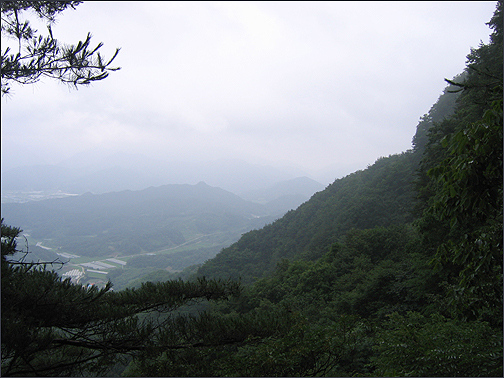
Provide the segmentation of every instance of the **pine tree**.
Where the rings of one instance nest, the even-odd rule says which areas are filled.
[[[10,259],[18,251],[16,239],[22,230],[5,225],[2,218],[1,230],[2,234],[2,314],[2,376],[99,374],[108,371],[113,364],[130,357],[161,350],[180,349],[231,342],[224,339],[226,324],[221,326],[221,332],[208,340],[202,340],[201,319],[178,317],[172,313],[182,305],[204,301],[225,299],[239,294],[241,290],[239,282],[199,279],[193,282],[173,281],[155,283],[144,283],[139,289],[130,289],[118,292],[111,291],[110,282],[104,289],[86,288],[62,279],[44,263],[27,263]],[[199,332],[184,336],[184,330],[199,328]],[[233,331],[233,323],[227,334]]]
[[[88,33],[84,41],[80,41],[75,45],[68,45],[62,44],[54,37],[51,26],[58,14],[69,8],[73,9],[81,3],[80,1],[1,1],[2,37],[17,40],[17,52],[12,52],[8,46],[2,51],[1,62],[1,91],[3,95],[10,92],[12,82],[23,84],[32,84],[37,82],[43,77],[48,77],[73,86],[87,85],[92,82],[105,79],[111,71],[115,71],[121,68],[110,66],[118,54],[120,49],[116,49],[111,59],[105,59],[98,50],[104,45],[100,43],[95,47],[91,47],[91,34]],[[47,21],[48,35],[44,37],[31,27],[29,20],[21,19],[26,12],[33,12],[41,19]]]

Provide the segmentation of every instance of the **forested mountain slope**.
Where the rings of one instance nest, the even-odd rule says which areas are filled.
[[[284,258],[295,259],[316,260],[327,252],[331,244],[337,241],[351,229],[367,229],[379,226],[384,227],[412,222],[416,202],[417,192],[414,184],[427,139],[427,131],[435,122],[439,122],[453,113],[457,94],[448,92],[456,87],[449,85],[427,114],[420,119],[416,134],[413,139],[414,148],[401,154],[381,158],[364,170],[358,171],[335,181],[324,190],[315,194],[297,209],[290,211],[283,217],[259,230],[250,231],[234,244],[223,250],[214,258],[208,261],[199,269],[198,274],[211,277],[231,277],[235,279],[241,278],[244,282],[249,283],[272,272],[277,262]]]
[[[275,311],[281,308],[302,316],[303,332],[289,334],[254,350],[243,348],[237,362],[237,372],[263,374],[289,375],[304,367],[302,358],[313,358],[307,375],[314,375],[331,365],[323,374],[330,376],[502,376],[503,178],[503,103],[502,2],[498,2],[493,19],[488,24],[493,30],[489,45],[482,44],[468,55],[467,69],[452,81],[438,101],[421,119],[413,140],[414,150],[378,160],[373,166],[337,181],[299,208],[261,230],[250,232],[202,267],[198,273],[241,276],[249,283],[240,299],[215,307],[219,312],[245,314],[260,310]],[[252,364],[271,355],[275,363],[265,369],[266,363]],[[259,264],[263,270],[252,270]]]
[[[412,151],[403,154],[380,159],[372,166],[365,170],[356,172],[344,178],[337,180],[323,191],[317,193],[308,201],[295,210],[288,212],[284,217],[261,229],[248,232],[236,243],[222,251],[213,259],[205,263],[199,270],[199,274],[207,276],[230,276],[236,279],[241,277],[244,282],[250,282],[255,278],[271,272],[275,265],[281,258],[298,259],[315,259],[323,255],[330,244],[338,240],[344,233],[352,228],[366,229],[376,226],[385,226],[404,223],[413,220],[410,213],[413,202],[412,179],[416,167]]]

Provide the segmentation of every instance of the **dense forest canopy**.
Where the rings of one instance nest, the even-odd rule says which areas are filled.
[[[259,230],[250,231],[206,263],[189,280],[144,282],[139,287],[121,290],[86,288],[66,282],[45,266],[11,259],[18,250],[17,240],[21,230],[2,223],[2,375],[42,375],[227,376],[503,376],[502,241],[503,185],[502,168],[502,84],[503,66],[502,43],[502,2],[498,2],[496,10],[488,25],[492,31],[490,42],[470,50],[465,71],[449,81],[443,94],[418,124],[412,150],[379,159],[366,169],[337,180],[294,211]]]

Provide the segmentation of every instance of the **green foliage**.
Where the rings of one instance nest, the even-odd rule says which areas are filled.
[[[243,293],[237,303],[224,304],[219,309],[226,312],[226,305],[245,312],[251,308],[260,307],[270,307],[279,304],[287,307],[294,311],[302,311],[312,322],[320,321],[323,316],[321,308],[338,315],[359,315],[368,319],[383,319],[385,315],[394,311],[418,310],[424,307],[427,301],[425,292],[433,278],[434,274],[427,264],[428,258],[419,253],[419,236],[411,226],[392,226],[388,228],[377,228],[369,230],[353,230],[348,233],[341,243],[334,244],[329,252],[322,258],[314,262],[281,260],[273,274],[257,281]]]
[[[481,120],[485,112],[492,107],[492,102],[501,100],[502,96],[496,88],[502,88],[503,68],[502,38],[498,37],[502,35],[502,2],[498,1],[495,14],[488,24],[494,32],[490,36],[491,43],[487,45],[482,44],[476,49],[471,49],[471,53],[467,56],[468,62],[466,70],[460,75],[451,80],[445,80],[450,84],[440,98],[436,107],[451,97],[451,103],[456,99],[454,110],[447,113],[448,117],[434,119],[434,112],[430,118],[434,120],[426,132],[428,140],[421,138],[425,151],[420,165],[419,180],[417,187],[421,198],[419,214],[431,205],[430,199],[438,189],[438,185],[427,177],[427,171],[437,166],[444,160],[448,158],[448,150],[442,146],[441,140],[466,128],[468,124]],[[433,225],[432,230],[440,227]],[[429,112],[430,116],[434,108]]]
[[[366,326],[359,320],[349,317],[342,317],[323,326],[310,324],[305,320],[301,320],[282,338],[269,338],[256,345],[248,345],[239,349],[237,353],[232,357],[232,376],[347,376],[353,374],[357,369],[361,374],[365,369],[359,358],[360,350],[369,342],[366,332]]]
[[[145,356],[131,364],[125,374],[137,376],[306,376],[337,375],[344,376],[354,372],[367,372],[364,356],[371,351],[371,342],[367,334],[368,328],[362,321],[353,317],[342,317],[323,326],[311,324],[298,313],[287,312],[279,306],[274,308],[255,310],[246,315],[229,314],[220,319],[225,323],[230,321],[235,324],[234,329],[238,331],[229,336],[235,339],[240,338],[243,342],[209,348],[199,348],[167,350],[158,355]],[[211,318],[211,325],[219,324],[214,318],[201,317],[201,329],[207,334],[220,333],[222,329],[210,327],[206,322]],[[345,371],[342,365],[350,369]],[[248,326],[243,329],[240,324]],[[249,335],[246,339],[241,335]]]
[[[482,309],[496,306],[497,312],[502,308],[502,219],[503,203],[502,149],[503,143],[502,124],[502,100],[494,102],[492,108],[486,111],[482,120],[471,124],[466,128],[441,141],[448,150],[450,155],[440,165],[430,170],[429,174],[436,179],[440,186],[430,210],[438,220],[449,222],[451,231],[447,238],[438,248],[438,252],[435,260],[438,264],[449,263],[461,266],[458,283],[451,291],[450,303],[459,315],[476,317]]]
[[[234,313],[226,315],[215,313],[201,313],[197,317],[190,315],[169,319],[170,328],[178,331],[161,335],[157,342],[158,346],[141,355],[130,367],[128,374],[144,376],[219,376],[223,374],[224,362],[239,347],[266,337],[277,336],[286,334],[296,321],[286,310],[279,309],[270,312],[260,311],[253,311],[245,315],[241,315]],[[173,345],[178,342],[177,347],[166,347],[166,345]]]
[[[1,228],[1,251],[2,263],[7,260],[7,256],[11,256],[15,254],[18,250],[17,249],[17,238],[22,231],[20,228],[8,226],[4,223],[4,219],[2,217],[0,222]]]
[[[390,316],[385,329],[378,334],[375,348],[379,355],[371,359],[376,367],[374,374],[378,376],[427,376],[466,377],[493,376],[497,377],[503,375],[502,361],[502,333],[494,331],[487,323],[478,321],[468,322],[462,322],[445,318],[438,314],[434,314],[427,318],[415,312],[409,312],[405,317],[395,313]]]
[[[91,36],[89,32],[84,41],[80,41],[75,45],[63,45],[53,36],[51,24],[55,22],[55,16],[68,8],[74,8],[82,2],[76,1],[2,1],[1,6],[2,20],[1,35],[18,41],[18,51],[11,54],[9,46],[2,51],[1,66],[1,89],[2,95],[9,93],[12,82],[23,84],[32,84],[38,82],[43,76],[55,79],[61,82],[75,85],[87,85],[95,81],[103,80],[108,76],[110,71],[115,71],[121,68],[110,66],[120,51],[117,48],[111,59],[107,60],[97,51],[104,45],[100,43],[95,47],[91,47]],[[29,11],[33,12],[41,19],[47,20],[48,36],[37,35],[37,30],[32,29],[28,20],[22,20],[22,14]]]
[[[464,129],[442,139],[441,145],[448,150],[449,156],[438,166],[429,170],[429,175],[435,178],[442,185],[436,199],[433,209],[441,219],[450,219],[450,227],[460,224],[466,223],[468,219],[481,222],[492,216],[502,208],[502,145],[503,139],[502,106],[502,100],[494,103],[491,109],[486,111],[481,121],[473,123]]]
[[[454,114],[429,130],[429,139],[421,165],[419,188],[423,212],[418,224],[421,231],[425,251],[434,257],[433,261],[440,276],[439,287],[445,289],[445,297],[441,302],[450,309],[452,315],[465,319],[484,318],[502,327],[502,216],[503,208],[502,169],[503,129],[502,112],[502,77],[503,73],[502,42],[502,2],[498,2],[496,11],[489,25],[493,30],[489,45],[482,44],[468,55],[468,66],[460,81],[448,81],[458,88],[459,93]]]

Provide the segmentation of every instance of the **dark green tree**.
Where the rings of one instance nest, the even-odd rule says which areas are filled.
[[[375,367],[374,376],[458,377],[499,377],[503,375],[502,358],[502,333],[496,333],[485,321],[466,322],[446,318],[438,314],[432,314],[429,318],[414,312],[410,312],[404,316],[394,313],[389,316],[389,320],[377,335],[375,348],[377,355],[371,359]]]
[[[9,93],[13,82],[21,84],[32,84],[37,82],[43,77],[49,77],[70,85],[87,85],[93,82],[105,79],[111,71],[119,70],[121,68],[110,66],[120,51],[117,48],[111,59],[106,60],[99,51],[103,44],[99,43],[96,47],[91,47],[91,36],[89,32],[84,40],[74,45],[61,44],[54,36],[51,27],[57,15],[67,9],[74,9],[82,2],[78,1],[1,1],[1,28],[2,36],[17,41],[17,51],[12,52],[10,47],[6,47],[2,52],[1,61],[1,89],[2,95]],[[33,13],[41,19],[47,21],[48,35],[44,37],[31,27],[30,22],[22,17],[27,13]]]
[[[502,56],[502,2],[498,2],[496,12],[488,24],[493,31],[488,45],[483,44],[477,49],[472,49],[469,55],[465,78],[461,83],[449,82],[460,90],[455,114],[432,130],[424,159],[423,169],[430,179],[430,196],[426,196],[425,213],[420,223],[426,247],[436,254],[435,261],[438,267],[442,266],[449,294],[448,301],[454,314],[463,318],[477,318],[485,314],[502,325],[502,199],[503,195],[502,156],[503,147],[502,88],[503,61]]]
[[[449,155],[440,165],[430,170],[430,175],[436,179],[440,186],[429,212],[437,219],[449,222],[451,230],[448,237],[437,249],[436,262],[441,264],[450,263],[461,267],[456,286],[452,287],[450,302],[455,306],[456,312],[465,316],[476,316],[482,311],[493,309],[502,315],[502,234],[503,190],[502,161],[503,131],[502,100],[494,102],[493,106],[485,112],[482,120],[473,123],[449,137],[442,140],[442,144],[448,149]]]

